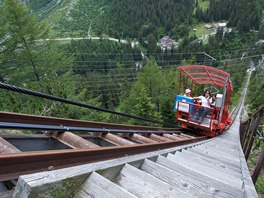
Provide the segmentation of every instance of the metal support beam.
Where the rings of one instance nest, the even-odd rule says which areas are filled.
[[[169,142],[174,141],[165,137],[154,134],[150,134],[150,135],[145,136],[153,140],[160,142]]]
[[[177,137],[173,135],[167,134],[163,134],[163,138],[164,137],[174,140],[179,141],[183,139],[178,137]]]
[[[252,176],[252,180],[255,185],[256,183],[256,182],[260,173],[262,168],[263,168],[264,164],[264,148],[262,148],[261,156],[260,157],[255,167],[254,168]]]
[[[252,125],[253,127],[252,132],[250,134],[249,139],[245,152],[245,157],[247,161],[249,156],[249,155],[251,151],[252,146],[254,141],[254,138],[257,132],[258,127],[260,123],[261,117],[262,115],[258,115],[258,117],[254,117],[253,120],[254,118],[253,122],[254,120],[254,125]],[[263,112],[261,113],[263,114]]]
[[[56,132],[50,133],[52,132],[47,132],[45,133],[47,136],[54,137],[52,138],[56,139],[62,143],[65,144],[70,147],[74,149],[79,148],[89,148],[89,149],[93,148],[97,148],[101,147],[97,145],[74,134],[70,132]]]
[[[7,153],[16,153],[21,152],[21,151],[11,144],[1,137],[0,138],[0,154]]]
[[[135,143],[128,140],[126,140],[126,139],[116,135],[109,133],[104,133],[98,136],[102,137],[101,138],[114,144],[115,145],[121,146],[122,145],[134,145]]]
[[[143,143],[157,143],[157,141],[151,139],[143,136],[141,135],[136,134],[132,134],[131,136],[130,134],[128,138],[133,140],[136,141]]]
[[[191,138],[187,138],[178,134],[173,134],[173,136],[177,136],[176,137],[181,139],[182,140],[190,139]]]
[[[192,139],[196,137],[189,135],[182,133],[180,134],[178,134],[189,139],[189,138]]]

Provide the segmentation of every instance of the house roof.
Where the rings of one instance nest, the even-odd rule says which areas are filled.
[[[226,27],[227,23],[218,23],[218,26],[221,27]]]

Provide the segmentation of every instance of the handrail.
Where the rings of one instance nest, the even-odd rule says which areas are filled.
[[[255,111],[253,115],[246,120],[244,121],[241,122],[243,123],[248,122],[251,118],[257,114],[264,109],[264,104],[263,104],[258,108],[259,109]]]
[[[240,123],[240,136],[241,144],[243,151],[245,155],[245,159],[248,160],[249,155],[253,145],[254,139],[257,133],[257,131],[259,127],[261,119],[264,114],[264,104],[260,106],[260,107],[252,116],[245,121]],[[262,168],[264,164],[264,148],[262,148],[262,152],[255,166],[254,170],[252,174],[252,179],[254,183],[255,184]]]

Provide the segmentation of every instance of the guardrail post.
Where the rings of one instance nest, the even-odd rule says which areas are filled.
[[[254,142],[254,138],[256,135],[261,119],[264,113],[264,105],[262,105],[247,121],[243,122],[240,123],[240,139],[242,148],[245,155],[245,159],[248,160],[249,155],[252,148],[253,142]],[[262,151],[257,163],[256,164],[255,166],[251,177],[254,184],[255,184],[262,169],[264,165],[264,148],[262,148]]]
[[[250,139],[250,134],[252,130],[252,128],[251,130],[253,123],[252,125],[252,120],[254,119],[250,118],[251,119],[246,122],[246,127],[244,135],[244,139],[242,143],[243,151],[245,155],[246,151],[246,150],[248,146]]]
[[[249,155],[254,141],[254,138],[256,135],[261,118],[263,116],[264,110],[264,105],[262,105],[249,119],[245,122],[241,122],[240,125],[240,136],[241,144],[243,151],[245,155],[245,159],[248,160]]]
[[[246,133],[248,133],[248,129],[250,125],[250,122],[246,122],[244,123],[240,123],[240,136],[241,144],[244,152],[245,147],[244,149],[244,147],[246,139],[248,134]]]
[[[258,114],[253,117],[254,121],[252,125],[253,125],[253,130],[250,136],[249,143],[247,146],[246,152],[245,153],[245,157],[247,161],[254,141],[254,139],[253,137],[256,135],[258,127],[260,123],[261,118],[263,114],[263,111],[260,111]]]
[[[262,168],[263,168],[264,162],[264,148],[262,148],[262,151],[259,159],[258,160],[258,161],[255,167],[254,168],[252,176],[252,180],[254,184],[255,184],[257,180]]]

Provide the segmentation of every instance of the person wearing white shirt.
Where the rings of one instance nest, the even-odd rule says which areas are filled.
[[[210,107],[210,106],[212,103],[212,99],[210,93],[210,91],[209,90],[205,90],[204,94],[203,95],[198,97],[194,97],[194,99],[202,101],[201,102],[201,106],[198,111],[198,117],[196,117],[196,120],[198,120],[198,123],[202,123],[204,118],[206,117],[210,110],[211,109],[205,108],[202,107]]]

